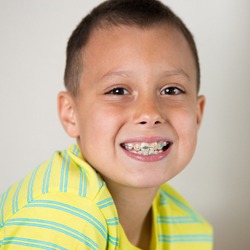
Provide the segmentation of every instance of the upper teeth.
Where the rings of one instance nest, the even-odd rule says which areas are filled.
[[[124,148],[128,150],[129,151],[139,154],[144,155],[155,155],[153,154],[161,153],[163,148],[164,147],[168,145],[168,142],[164,141],[158,141],[160,142],[146,143],[145,142],[139,143],[127,143],[123,144]]]

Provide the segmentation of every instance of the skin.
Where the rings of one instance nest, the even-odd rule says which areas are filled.
[[[190,49],[185,39],[181,33],[170,27],[160,26],[143,29],[136,27],[121,26],[108,29],[100,29],[93,32],[83,52],[83,69],[78,96],[74,98],[67,92],[61,92],[58,98],[59,116],[66,131],[70,136],[75,137],[85,158],[102,176],[105,180],[115,202],[121,223],[128,238],[132,243],[144,249],[148,248],[150,240],[151,214],[151,204],[160,186],[180,172],[188,163],[191,159],[195,150],[198,130],[201,123],[205,100],[203,96],[197,96],[197,84],[195,63]],[[120,145],[124,143],[161,141],[160,140],[171,142],[171,147],[159,156],[140,156],[129,153]]]

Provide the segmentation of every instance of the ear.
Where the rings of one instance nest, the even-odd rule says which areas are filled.
[[[199,129],[200,126],[202,121],[205,105],[205,96],[201,96],[203,95],[199,96],[198,95],[197,102],[196,114],[197,120],[197,125]]]
[[[67,133],[70,136],[76,138],[79,136],[79,132],[77,124],[76,113],[74,102],[74,100],[71,95],[67,92],[60,92],[58,95],[58,113],[59,117],[64,129]]]

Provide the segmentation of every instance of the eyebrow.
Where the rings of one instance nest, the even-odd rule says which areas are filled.
[[[190,77],[184,70],[180,69],[175,69],[173,70],[167,70],[163,72],[163,76],[167,77],[176,76],[184,77],[188,79],[189,81],[190,79]]]
[[[165,77],[177,76],[187,78],[189,81],[190,79],[190,77],[184,70],[180,69],[175,69],[171,70],[167,70],[163,71],[162,76]],[[101,79],[112,79],[112,78],[117,76],[126,77],[130,76],[134,72],[130,71],[110,71],[101,77]]]
[[[103,79],[108,79],[112,78],[116,76],[129,77],[127,76],[131,75],[132,71],[111,71],[107,73],[100,78]]]

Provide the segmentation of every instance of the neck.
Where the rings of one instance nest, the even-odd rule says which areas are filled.
[[[116,205],[117,210],[120,222],[129,241],[134,245],[143,249],[148,249],[150,244],[152,223],[152,211],[151,209],[153,200],[159,188],[146,188],[148,189],[132,188],[123,186],[119,186],[114,183],[106,181],[106,183],[113,198]]]

